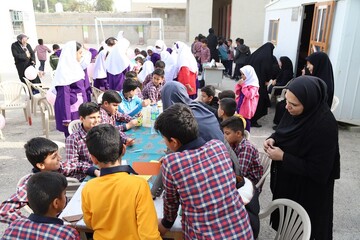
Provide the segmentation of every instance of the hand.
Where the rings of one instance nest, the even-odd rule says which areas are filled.
[[[148,107],[146,106],[150,105],[151,102],[150,99],[146,99],[142,101],[142,107]]]
[[[135,139],[129,138],[126,140],[126,144],[124,145],[128,146],[131,146],[135,144]]]
[[[162,236],[166,234],[170,229],[164,227],[161,222],[161,219],[158,219],[158,229],[160,233]]]
[[[192,92],[193,90],[193,89],[190,84],[187,84],[185,85],[188,90],[188,91]]]
[[[269,147],[265,152],[268,154],[269,158],[275,161],[282,161],[283,159],[284,152],[278,147]]]
[[[237,84],[242,85],[245,81],[241,78],[240,78],[237,83]]]
[[[138,123],[137,119],[132,119],[131,121],[126,124],[126,128],[129,129],[130,129],[138,125]]]
[[[273,80],[272,84],[273,86],[276,85],[276,80]]]
[[[263,144],[264,150],[266,153],[267,151],[267,149],[270,148],[274,148],[275,140],[273,138],[269,138],[265,140]]]
[[[94,172],[94,175],[97,177],[101,176],[100,175],[100,170],[96,169]]]
[[[63,123],[63,126],[68,127],[69,123]]]

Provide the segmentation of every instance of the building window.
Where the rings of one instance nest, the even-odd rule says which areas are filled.
[[[23,17],[23,15],[21,11],[18,11],[10,10],[10,15],[12,23],[14,34],[16,36],[24,32]]]
[[[279,24],[279,20],[270,20],[269,29],[268,37],[268,41],[273,43],[275,45],[277,44],[278,32]]]

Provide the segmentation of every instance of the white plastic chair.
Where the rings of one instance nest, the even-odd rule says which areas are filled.
[[[80,128],[81,128],[81,124],[82,122],[78,119],[76,120],[74,120],[70,122],[68,126],[68,130],[69,134],[71,134],[76,131]]]
[[[42,122],[43,134],[47,137],[45,138],[49,138],[49,126],[50,120],[54,120],[55,118],[55,114],[53,106],[47,101],[46,97],[42,97],[38,102],[38,104],[40,109],[42,120]]]
[[[7,81],[5,82],[0,82],[0,92],[2,93],[3,97],[4,100],[0,102],[0,109],[2,113],[2,114],[5,118],[5,110],[10,109],[23,109],[26,121],[28,121],[31,126],[30,100],[29,97],[28,86],[23,83],[19,81]]]
[[[251,135],[249,131],[245,130],[244,131],[244,135],[245,139],[250,140]]]
[[[259,152],[260,162],[263,167],[263,174],[259,181],[256,185],[256,188],[258,188],[260,192],[267,176],[270,172],[271,161],[272,161],[267,155],[267,154],[263,152]]]
[[[311,222],[309,217],[307,213],[303,207],[299,204],[291,200],[287,199],[276,199],[271,202],[267,208],[261,210],[259,214],[259,218],[262,219],[270,215],[274,210],[279,209],[279,223],[276,235],[274,239],[277,240],[306,240],[310,239],[311,231]]]
[[[91,89],[92,87],[92,93],[96,102],[98,102],[99,96],[103,94],[105,92],[97,88],[92,86]]]
[[[339,104],[339,98],[338,97],[334,95],[333,98],[332,104],[331,107],[331,112],[334,112]]]
[[[27,78],[23,77],[28,88],[31,100],[31,112],[36,116],[38,102],[42,97],[46,97],[44,96],[46,95],[39,91],[39,93],[33,94],[32,89],[34,88],[36,91],[37,89],[33,83],[29,80]],[[39,85],[38,83],[37,85]]]

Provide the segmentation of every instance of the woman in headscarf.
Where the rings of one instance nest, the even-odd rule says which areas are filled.
[[[165,51],[161,52],[161,59],[165,64],[165,70],[164,68],[165,74],[165,82],[173,81],[176,76],[176,61],[168,51]]]
[[[327,102],[329,107],[331,108],[332,103],[334,94],[334,79],[332,65],[330,60],[327,54],[323,52],[315,52],[310,55],[306,58],[307,62],[307,67],[311,75],[315,76],[321,79],[326,83],[327,87],[327,93],[328,97],[326,102]]]
[[[274,79],[272,83],[269,87],[267,92],[271,93],[273,86],[284,86],[294,77],[293,66],[292,61],[286,56],[282,56],[281,58],[280,56],[279,63],[280,71],[278,75],[275,80]],[[281,89],[277,89],[276,91],[275,89],[275,95],[280,95],[282,90]]]
[[[177,73],[177,81],[183,84],[186,88],[188,94],[191,99],[196,99],[197,95],[197,82],[198,66],[196,60],[191,51],[190,47],[188,47],[185,43],[178,41],[174,44],[174,48],[178,54],[176,71]]]
[[[148,60],[146,61],[145,61],[140,72],[139,71],[138,77],[139,81],[143,84],[146,78],[150,73],[151,75],[154,70],[154,66],[152,62]],[[144,85],[143,86],[144,88]]]
[[[268,107],[270,107],[270,100],[267,92],[266,83],[272,78],[273,74],[273,53],[274,45],[269,42],[263,45],[254,52],[249,56],[247,64],[252,66],[255,70],[257,76],[259,80],[259,99],[257,109],[254,116],[251,120],[251,127],[262,127],[257,121],[268,113]]]
[[[255,71],[253,67],[248,64],[240,69],[241,76],[238,82],[235,87],[236,100],[237,106],[237,111],[241,116],[245,118],[246,122],[246,130],[250,132],[250,126],[251,124],[250,119],[252,118],[256,111],[259,99],[259,92],[258,94],[259,86],[259,81]]]
[[[56,96],[54,108],[55,111],[56,125],[57,130],[64,132],[65,136],[69,136],[68,129],[68,125],[72,120],[79,119],[78,107],[87,100],[86,90],[84,83],[85,73],[80,63],[83,49],[81,44],[75,41],[71,41],[66,43],[62,50],[57,68],[54,79],[54,84],[56,92]]]
[[[123,39],[118,39],[118,41],[115,45],[112,50],[108,55],[105,61],[105,65],[107,72],[107,80],[109,85],[109,89],[120,91],[122,88],[125,77],[126,72],[130,71],[130,61],[126,54],[126,52],[129,46],[129,42],[126,39],[122,38]]]
[[[109,89],[109,86],[107,80],[107,73],[105,65],[106,56],[108,53],[106,44],[104,42],[103,46],[102,44],[103,50],[99,52],[95,60],[94,67],[93,77],[94,87],[95,87],[102,90],[103,91],[105,91]]]
[[[85,76],[84,79],[84,85],[86,90],[87,98],[83,100],[85,101],[83,102],[90,102],[92,93],[91,85],[88,72],[88,69],[91,63],[92,57],[92,53],[88,50],[84,48],[83,47],[82,57],[80,63],[84,71]]]
[[[321,240],[332,239],[333,212],[334,180],[340,178],[340,159],[338,139],[338,128],[337,123],[326,102],[327,96],[325,83],[320,78],[309,76],[302,76],[294,79],[289,85],[286,95],[287,102],[286,107],[287,111],[284,115],[277,129],[264,143],[264,150],[272,160],[271,169],[270,187],[273,195],[273,199],[284,198],[291,199],[302,205],[309,215],[311,222],[311,239]],[[273,214],[271,220],[273,226],[276,230],[278,221],[278,215]]]

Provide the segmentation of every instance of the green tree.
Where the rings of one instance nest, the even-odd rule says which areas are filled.
[[[96,3],[95,7],[96,11],[112,11],[113,9],[113,0],[97,0]]]

